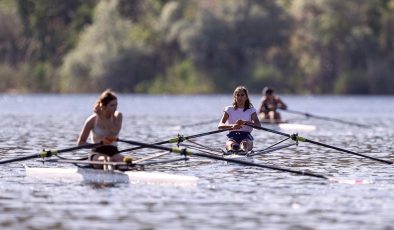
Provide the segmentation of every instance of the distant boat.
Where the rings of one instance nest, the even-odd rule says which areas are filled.
[[[261,125],[265,127],[269,127],[270,128],[279,130],[296,131],[312,131],[316,130],[316,126],[312,125],[303,124],[295,123],[291,123],[283,120],[273,121],[265,119],[260,119]]]

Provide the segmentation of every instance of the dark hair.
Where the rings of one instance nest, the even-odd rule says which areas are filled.
[[[242,91],[245,95],[247,99],[246,99],[244,107],[244,111],[247,111],[245,110],[252,108],[250,107],[254,107],[253,106],[250,101],[248,94],[248,91],[246,87],[244,86],[240,86],[236,87],[236,88],[233,93],[233,102],[232,104],[235,109],[239,108],[237,107],[236,98],[236,92],[238,91]]]
[[[98,112],[97,111],[99,107],[108,105],[112,100],[117,100],[117,98],[116,94],[109,89],[108,89],[103,92],[102,93],[99,98],[96,102],[94,108],[94,112]]]
[[[263,95],[272,94],[274,91],[272,88],[267,86],[268,87],[264,87],[263,92],[262,90]]]

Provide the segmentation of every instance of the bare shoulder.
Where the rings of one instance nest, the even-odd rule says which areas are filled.
[[[122,119],[123,116],[121,112],[117,111],[115,111],[114,116],[116,119]]]
[[[85,125],[91,125],[91,127],[94,123],[97,116],[96,114],[94,114],[90,115],[87,119],[86,118]]]

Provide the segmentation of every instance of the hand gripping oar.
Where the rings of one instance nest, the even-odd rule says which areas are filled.
[[[72,151],[85,148],[92,148],[103,144],[101,143],[95,143],[93,144],[87,144],[74,147],[67,148],[58,150],[55,149],[51,150],[44,150],[41,152],[37,154],[34,154],[26,156],[19,157],[11,159],[4,160],[0,161],[0,164],[10,163],[13,162],[26,160],[36,158],[43,158],[50,157],[56,155],[60,153]]]
[[[229,158],[225,158],[221,156],[212,155],[203,153],[193,152],[187,149],[173,148],[145,143],[135,141],[118,139],[118,141],[134,145],[143,146],[143,147],[156,149],[165,150],[173,153],[177,153],[184,156],[197,156],[212,159],[235,163],[262,168],[291,173],[318,178],[324,179],[333,182],[349,184],[369,184],[373,182],[369,180],[358,179],[354,180],[355,179],[341,179],[327,176],[320,174],[313,173],[304,171],[299,171],[280,167],[263,164],[245,161],[237,159]]]
[[[365,128],[369,128],[370,126],[362,124],[361,124],[354,122],[347,121],[335,118],[326,117],[317,115],[315,115],[308,113],[298,111],[286,109],[281,109],[281,110],[286,112],[295,114],[304,115],[304,116],[319,119],[324,120],[337,122],[350,125],[353,125]]]
[[[188,136],[185,136],[179,135],[175,137],[168,140],[154,143],[151,144],[153,145],[160,145],[174,143],[180,143],[186,140],[209,135],[224,132],[232,129],[230,128],[228,129],[223,129],[207,132],[202,133]],[[141,149],[146,147],[144,146],[141,146],[137,147],[120,150],[119,153],[136,150]],[[119,139],[118,140],[119,142]]]
[[[292,134],[292,135],[278,131],[266,128],[248,124],[244,124],[256,129],[261,130],[262,130],[273,133],[288,137],[295,141],[308,142],[317,145],[337,150],[343,152],[366,158],[383,163],[389,164],[393,164],[394,162],[387,160],[377,158],[363,154],[354,152],[349,150],[337,147],[319,142],[311,140],[308,139],[303,137],[296,134]]]

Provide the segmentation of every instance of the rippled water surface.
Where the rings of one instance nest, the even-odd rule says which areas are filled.
[[[394,229],[394,186],[393,165],[385,164],[309,143],[300,143],[299,145],[257,157],[258,162],[300,171],[307,171],[334,177],[371,179],[375,184],[355,185],[333,183],[326,180],[271,170],[225,163],[192,156],[189,161],[147,167],[145,171],[158,171],[200,177],[198,185],[190,187],[176,187],[167,185],[119,184],[111,186],[95,185],[69,181],[43,180],[26,177],[21,162],[0,165],[0,229],[225,229]],[[0,160],[37,153],[44,148],[64,148],[73,146],[85,120],[89,116],[97,95],[0,95]],[[316,119],[305,119],[301,116],[283,112],[282,116],[295,122],[317,126],[315,131],[298,133],[308,139],[394,162],[393,138],[394,134],[394,97],[328,96],[282,96],[291,109],[366,124],[369,129]],[[165,140],[178,134],[189,135],[215,130],[217,122],[192,126],[186,125],[220,119],[223,107],[231,103],[231,95],[193,96],[167,96],[125,95],[119,94],[119,109],[125,115],[121,137],[125,139],[152,142]],[[284,138],[280,135],[254,130],[255,148],[261,149]],[[226,139],[223,133],[194,139],[200,143],[213,147],[222,147]],[[154,151],[142,150],[134,153],[135,158],[144,157]],[[42,162],[34,159],[22,162],[31,166],[42,166]],[[64,155],[74,157],[86,154],[83,150]],[[259,97],[254,95],[251,102],[257,105]],[[119,148],[128,148],[127,144],[120,144]],[[51,166],[55,163],[44,163]]]

